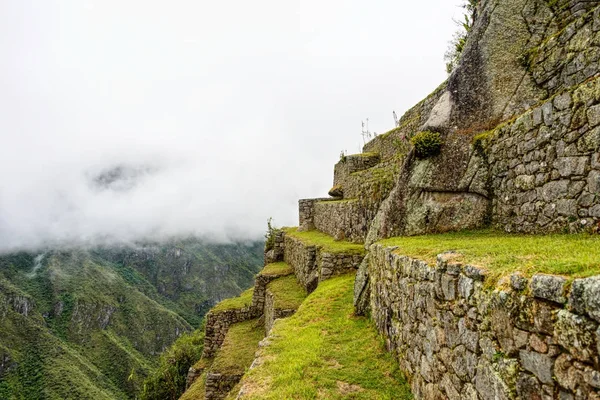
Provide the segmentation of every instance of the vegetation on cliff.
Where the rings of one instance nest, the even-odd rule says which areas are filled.
[[[157,356],[181,335],[199,324],[203,314],[218,300],[237,294],[245,287],[249,286],[262,261],[262,243],[249,244],[211,245],[188,240],[169,244],[148,244],[134,248],[124,247],[91,250],[51,251],[39,255],[24,253],[0,256],[0,399],[123,399],[135,397],[141,390],[144,379],[162,365]]]
[[[186,378],[189,368],[200,359],[203,350],[204,334],[203,327],[193,332],[184,334],[178,339],[161,355],[158,368],[144,381],[143,388],[140,394],[140,400],[176,400],[184,393],[186,386]]]

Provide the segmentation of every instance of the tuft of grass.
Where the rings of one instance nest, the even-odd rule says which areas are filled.
[[[210,369],[212,372],[231,375],[239,374],[243,374],[252,363],[255,357],[255,353],[258,347],[258,343],[264,338],[264,325],[257,323],[258,319],[254,319],[232,325],[229,329],[224,340],[223,344],[219,350]]]
[[[278,263],[273,263],[266,265],[260,273],[260,275],[287,275],[293,273],[293,268],[284,262],[276,262]]]
[[[357,203],[358,201],[358,199],[354,198],[352,199],[348,199],[332,200],[328,200],[317,202],[320,204],[333,204],[352,203]]]
[[[242,293],[237,297],[226,299],[220,302],[214,307],[212,308],[210,312],[220,312],[235,309],[239,309],[249,307],[252,303],[253,292],[254,288],[250,288]]]
[[[362,244],[355,244],[345,241],[335,241],[333,237],[316,230],[299,232],[297,228],[285,228],[285,233],[290,236],[300,240],[307,245],[313,245],[321,248],[324,252],[337,254],[341,253],[346,254],[367,254]]]
[[[492,281],[515,272],[522,272],[526,277],[538,273],[562,275],[572,278],[585,277],[600,274],[600,236],[588,234],[562,234],[540,235],[512,234],[489,229],[485,230],[467,231],[421,236],[389,238],[378,243],[388,246],[399,246],[398,253],[418,258],[434,264],[438,254],[451,250],[460,254],[459,262],[477,265],[486,268]]]
[[[267,289],[274,295],[275,308],[280,309],[297,309],[304,300],[307,295],[303,288],[298,283],[294,275],[290,275],[274,280],[267,285]]]
[[[349,274],[324,281],[303,303],[294,316],[277,321],[272,331],[270,345],[261,350],[261,364],[247,373],[244,379],[245,399],[412,399],[408,385],[391,354],[386,351],[382,340],[369,320],[363,317],[353,316],[353,293],[354,275]]]

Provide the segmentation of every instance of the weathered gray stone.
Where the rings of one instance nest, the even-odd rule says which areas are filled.
[[[558,312],[554,336],[557,343],[569,351],[570,354],[582,361],[591,361],[597,357],[597,351],[595,333],[597,325],[584,317],[573,314],[566,310],[562,310]]]
[[[553,369],[553,360],[549,356],[535,352],[522,350],[519,353],[519,358],[524,369],[532,373],[543,383],[549,384],[552,383]]]
[[[596,195],[600,194],[600,171],[594,170],[593,169],[588,176],[588,191],[593,194]]]
[[[563,277],[558,276],[537,274],[532,277],[530,287],[533,295],[536,297],[562,304],[566,302],[565,293],[567,280]]]
[[[520,291],[524,290],[527,286],[528,280],[520,274],[512,274],[510,278],[511,286],[514,290],[519,291]]]
[[[569,182],[568,180],[562,180],[560,181],[553,181],[546,184],[542,189],[542,195],[545,201],[554,201],[562,197],[567,194]]]
[[[600,124],[600,104],[588,108],[587,113],[588,122],[591,127],[595,126]]]
[[[580,314],[587,314],[598,322],[600,322],[600,276],[593,277],[582,279],[577,279],[573,281],[569,301],[570,307],[576,312]]]
[[[588,157],[560,157],[554,162],[554,166],[562,177],[570,177],[573,175],[583,175],[585,172],[589,161]]]

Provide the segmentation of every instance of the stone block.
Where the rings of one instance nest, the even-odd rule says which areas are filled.
[[[534,374],[542,383],[551,384],[553,375],[553,366],[554,362],[553,359],[546,355],[530,351],[521,350],[519,353],[519,358],[524,369]]]
[[[566,303],[565,292],[567,281],[564,277],[549,275],[545,275],[537,274],[532,277],[530,285],[532,293],[535,297],[555,302],[561,304]]]
[[[588,108],[587,113],[588,122],[591,127],[595,126],[600,124],[600,104]]]

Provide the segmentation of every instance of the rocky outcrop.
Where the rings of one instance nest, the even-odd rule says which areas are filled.
[[[510,288],[493,290],[485,289],[486,271],[479,268],[452,262],[453,254],[441,254],[435,266],[398,253],[396,248],[372,245],[368,263],[363,264],[358,276],[366,276],[370,290],[364,290],[364,277],[356,280],[356,303],[365,303],[373,320],[386,339],[387,347],[396,355],[402,369],[410,376],[414,397],[425,399],[472,399],[597,398],[600,394],[600,358],[598,346],[600,342],[600,284],[598,278],[577,279],[569,290],[565,278],[547,275],[534,275],[530,281],[518,275],[512,276]]]

